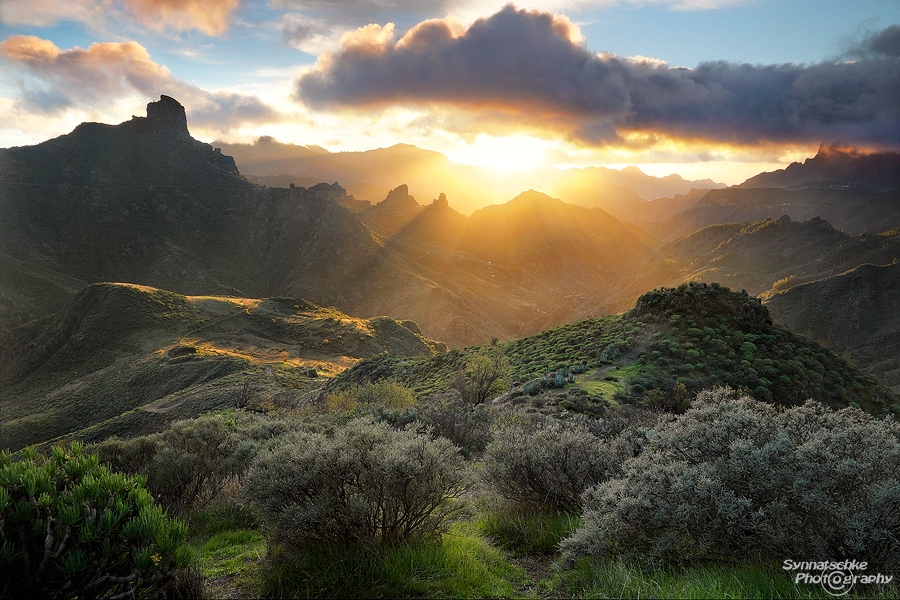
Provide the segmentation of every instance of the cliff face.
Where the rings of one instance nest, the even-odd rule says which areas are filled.
[[[190,137],[187,126],[187,121],[184,107],[174,99],[165,95],[161,95],[159,101],[147,103],[147,119],[158,132],[171,134],[173,137],[185,139]]]
[[[345,269],[369,262],[379,248],[364,226],[331,199],[344,191],[327,186],[315,190],[258,188],[240,176],[233,159],[190,137],[183,105],[165,96],[147,105],[147,114],[118,125],[83,123],[71,133],[35,146],[0,150],[0,247],[4,265],[15,264],[18,277],[3,279],[4,322],[17,323],[57,308],[42,301],[48,286],[42,284],[40,297],[19,283],[25,281],[56,282],[62,273],[77,280],[56,286],[56,295],[68,296],[77,283],[116,281],[146,284],[185,293],[267,296],[294,290],[300,295],[332,305],[340,300],[332,285]],[[8,299],[15,300],[12,312],[6,311]]]

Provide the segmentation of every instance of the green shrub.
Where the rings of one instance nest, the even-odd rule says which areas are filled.
[[[506,380],[510,371],[509,359],[495,351],[473,354],[467,360],[464,367],[451,383],[451,387],[457,391],[466,403],[473,405],[482,404],[494,396],[507,391],[509,387]]]
[[[464,455],[469,456],[480,453],[484,450],[491,438],[491,427],[495,419],[493,411],[486,405],[470,406],[457,397],[447,397],[443,398],[435,398],[421,409],[420,419],[426,424],[432,427],[433,434],[448,439],[461,448]]]
[[[84,454],[79,444],[72,444],[67,450],[56,446],[48,458],[23,450],[23,460],[13,461],[9,453],[0,452],[0,591],[5,598],[26,597],[70,598],[77,597],[126,596],[161,587],[194,562],[194,552],[186,543],[186,528],[184,524],[168,518],[143,486],[143,479],[112,472],[95,456]]]
[[[249,475],[242,491],[245,498],[255,506],[276,540],[295,546],[319,542],[351,542],[366,545],[395,542],[432,534],[440,530],[454,509],[450,500],[468,488],[470,480],[469,468],[456,446],[442,438],[433,439],[427,432],[391,429],[387,424],[355,419],[329,437],[322,434],[300,433],[286,436],[275,449],[260,456]]]
[[[605,480],[625,457],[618,451],[618,447],[609,444],[582,424],[562,424],[551,422],[540,424],[527,424],[512,422],[499,427],[485,450],[484,461],[484,477],[504,498],[517,501],[538,504],[566,511],[574,511],[580,508],[582,492],[589,487]]]
[[[333,410],[344,410],[349,411],[359,408],[368,408],[381,407],[389,410],[400,411],[408,409],[415,403],[415,397],[411,389],[403,386],[393,379],[383,379],[372,383],[368,382],[351,386],[345,389],[328,395],[326,399],[326,407]]]
[[[232,483],[236,483],[249,467],[260,443],[273,438],[285,430],[285,424],[267,417],[240,413],[219,413],[177,422],[162,433],[126,440],[115,438],[93,445],[89,448],[114,470],[146,476],[148,489],[161,504],[176,514],[184,514],[193,507],[204,504],[217,497]]]
[[[680,417],[661,417],[643,453],[623,465],[624,476],[603,483],[584,494],[584,526],[562,544],[569,561],[582,556],[619,556],[657,562],[686,562],[699,560],[776,559],[798,556],[805,560],[858,559],[883,567],[900,564],[900,425],[895,420],[878,420],[852,407],[834,412],[813,401],[785,411],[726,389],[699,394],[693,407]]]

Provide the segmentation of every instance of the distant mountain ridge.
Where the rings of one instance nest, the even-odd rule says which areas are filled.
[[[821,144],[815,157],[807,159],[802,163],[794,162],[784,169],[772,172],[762,173],[748,179],[737,187],[747,188],[774,187],[786,188],[795,186],[818,187],[843,186],[863,186],[873,188],[900,190],[900,152],[878,152],[868,153],[852,148]]]
[[[619,217],[617,206],[687,193],[694,188],[720,188],[725,186],[709,179],[689,181],[675,174],[664,177],[648,176],[635,167],[627,167],[621,170],[599,167],[574,168],[566,170],[546,166],[530,171],[499,172],[484,168],[453,162],[442,154],[406,144],[360,152],[331,152],[315,146],[303,146],[280,143],[270,137],[261,137],[252,144],[230,144],[215,142],[228,154],[234,156],[243,173],[259,184],[286,186],[291,183],[302,186],[311,181],[337,181],[357,198],[376,203],[400,182],[405,182],[414,196],[435,198],[442,192],[452,199],[453,207],[466,215],[489,204],[501,203],[525,189],[531,188],[572,203],[590,207],[598,206]]]
[[[645,215],[644,219],[635,223],[662,240],[669,241],[690,234],[709,225],[752,222],[787,215],[795,221],[805,221],[818,217],[851,234],[880,233],[900,226],[900,197],[897,190],[882,190],[865,187],[811,187],[800,189],[730,187],[726,189],[710,190],[700,195],[685,198],[680,202],[665,200],[666,204],[659,204],[659,213],[654,214],[655,205]]]
[[[647,261],[619,283],[618,296],[622,298],[638,296],[645,290],[661,286],[674,286],[688,281],[717,282],[735,289],[745,289],[753,295],[770,294],[776,285],[781,289],[838,274],[866,262],[884,264],[900,258],[900,235],[866,234],[852,235],[834,228],[827,222],[816,217],[800,223],[785,215],[778,219],[768,219],[747,223],[731,223],[712,225],[659,247]]]

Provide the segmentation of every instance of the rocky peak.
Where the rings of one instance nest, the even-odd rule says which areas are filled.
[[[449,204],[445,193],[440,193],[439,197],[432,202],[432,206],[440,208],[448,208]]]
[[[186,116],[184,107],[175,99],[165,95],[161,95],[159,101],[147,103],[147,120],[152,125],[156,131],[170,135],[177,138],[189,138],[190,136],[187,126]]]
[[[408,186],[405,183],[390,191],[385,199],[376,206],[383,208],[401,210],[418,208],[418,204],[416,200],[413,196],[409,195]]]

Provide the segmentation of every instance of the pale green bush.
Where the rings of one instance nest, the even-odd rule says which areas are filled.
[[[432,428],[434,434],[448,439],[461,448],[466,457],[484,451],[491,438],[491,427],[495,419],[494,413],[489,406],[481,404],[473,406],[467,403],[460,397],[453,395],[433,398],[422,407],[419,413],[420,419]]]
[[[580,557],[616,555],[653,562],[745,559],[804,560],[858,559],[880,566],[900,564],[900,426],[895,420],[879,420],[852,407],[834,412],[813,401],[785,411],[724,389],[699,394],[692,408],[680,417],[661,417],[641,454],[624,465],[622,476],[590,489],[584,496],[583,526],[562,544],[564,556],[571,561]]]
[[[582,493],[588,488],[615,474],[620,463],[631,456],[624,446],[610,443],[581,423],[560,423],[549,421],[542,423],[508,422],[496,429],[484,455],[484,478],[505,498],[518,501],[536,503],[562,510],[573,511],[580,507]]]
[[[263,416],[240,413],[219,413],[177,422],[164,432],[127,440],[113,438],[89,447],[89,451],[96,454],[113,469],[146,476],[148,489],[161,504],[174,513],[182,514],[194,506],[205,503],[222,494],[230,485],[236,485],[247,470],[260,447],[286,430],[286,423]]]
[[[356,419],[330,436],[318,433],[300,433],[284,436],[276,448],[259,456],[242,489],[242,496],[256,508],[275,540],[294,546],[301,546],[306,543],[345,542],[367,545],[407,540],[439,531],[454,509],[451,499],[466,490],[470,483],[470,471],[458,448],[443,438],[433,439],[427,431],[397,430],[384,423],[372,423],[364,419]]]

